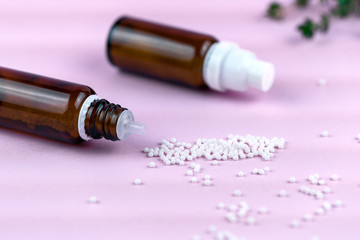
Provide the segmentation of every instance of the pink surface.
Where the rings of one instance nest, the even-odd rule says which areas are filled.
[[[250,240],[271,239],[310,239],[314,236],[324,239],[357,239],[360,232],[359,164],[360,144],[354,137],[360,132],[360,101],[359,44],[360,32],[357,19],[334,23],[328,36],[319,36],[313,41],[303,41],[293,29],[303,16],[294,15],[286,22],[277,24],[262,17],[268,1],[241,1],[237,0],[219,1],[192,0],[172,1],[69,1],[15,1],[0,2],[0,66],[26,71],[89,85],[101,96],[131,109],[137,119],[148,126],[146,136],[132,136],[125,142],[94,141],[78,146],[68,145],[0,128],[1,151],[0,156],[0,239],[88,239],[189,239],[197,233],[204,239],[214,239],[206,230],[211,224]],[[123,13],[213,34],[221,39],[234,41],[258,54],[261,59],[273,62],[277,68],[277,77],[273,89],[267,94],[254,91],[243,93],[221,93],[196,91],[119,72],[107,62],[105,55],[105,42],[108,31],[114,20]],[[163,138],[175,137],[182,141],[192,141],[199,137],[224,138],[228,133],[283,137],[287,140],[286,149],[276,152],[273,162],[265,162],[257,158],[236,162],[225,162],[216,168],[204,160],[197,160],[205,169],[199,176],[210,174],[214,179],[214,187],[203,187],[199,184],[190,184],[186,174],[187,167],[162,166],[152,169],[146,168],[150,160],[140,151],[147,146],[153,147]],[[333,173],[338,173],[342,180],[329,185],[333,192],[326,199],[332,202],[340,198],[346,205],[296,229],[289,228],[289,222],[317,209],[324,202],[300,194],[297,190],[313,172],[327,178]],[[245,200],[255,209],[265,204],[271,212],[267,215],[252,214],[258,221],[257,226],[247,226],[241,223],[231,224],[225,221],[223,212],[215,208],[218,202],[236,203]],[[248,174],[252,169],[270,166],[274,171],[266,176],[255,176]],[[87,204],[86,200],[95,194],[102,203],[94,205]],[[316,87],[316,82],[322,76],[329,81],[326,87]],[[281,188],[287,190],[290,196],[282,199],[275,196]],[[241,189],[245,195],[236,199],[230,195],[236,189]],[[301,183],[290,185],[285,180],[294,175]],[[142,178],[144,185],[135,187],[130,183],[136,178]],[[246,178],[234,177],[239,169],[248,173]],[[318,135],[324,130],[328,130],[331,136],[323,139]]]

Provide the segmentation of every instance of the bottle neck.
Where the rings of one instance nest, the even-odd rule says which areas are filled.
[[[122,108],[120,105],[111,103],[104,99],[99,99],[101,100],[96,100],[91,103],[87,111],[85,119],[85,131],[87,135],[94,139],[99,139],[104,137],[105,139],[114,141],[121,140],[118,138],[117,131],[118,121],[123,111],[127,110],[126,108]]]
[[[114,141],[126,139],[131,133],[139,134],[143,134],[145,130],[145,125],[135,121],[132,112],[120,106],[120,105],[111,103],[104,99],[99,99],[98,95],[90,95],[84,102],[80,110],[78,120],[78,131],[80,136],[83,140],[98,139],[103,138]]]

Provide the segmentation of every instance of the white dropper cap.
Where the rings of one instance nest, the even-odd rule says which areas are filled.
[[[145,133],[145,125],[141,123],[135,121],[132,112],[128,110],[124,110],[121,114],[118,120],[116,130],[117,136],[119,140],[123,140],[127,138],[130,134],[141,134],[141,135]]]
[[[239,48],[237,44],[229,42],[217,42],[211,46],[205,57],[203,69],[203,73],[204,79],[208,86],[214,90],[223,91],[229,90],[238,91],[245,91],[249,86],[265,92],[270,89],[274,81],[275,70],[273,65],[267,62],[258,60],[252,52]]]

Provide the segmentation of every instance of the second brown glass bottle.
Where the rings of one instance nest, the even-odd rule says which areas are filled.
[[[124,70],[169,81],[173,81],[195,87],[200,88],[208,87],[215,90],[220,91],[232,90],[235,91],[244,91],[249,87],[257,88],[263,91],[267,91],[271,88],[274,78],[274,68],[272,64],[258,60],[254,54],[246,50],[239,48],[235,43],[219,41],[210,35],[198,33],[138,19],[131,17],[121,17],[112,27],[108,38],[107,51],[110,62]]]

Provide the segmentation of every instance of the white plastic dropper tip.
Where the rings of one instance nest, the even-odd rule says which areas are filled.
[[[265,92],[269,91],[273,84],[275,75],[275,70],[273,64],[267,62],[261,61],[256,61],[250,68],[247,78],[248,84],[253,87]]]
[[[120,140],[124,140],[131,134],[144,134],[145,130],[145,125],[141,123],[135,121],[132,112],[128,110],[124,110],[121,114],[118,120],[116,130],[118,139]]]
[[[145,132],[145,126],[146,128],[145,124],[139,122],[133,121],[132,121],[128,123],[126,130],[130,133],[134,134],[143,135]]]

